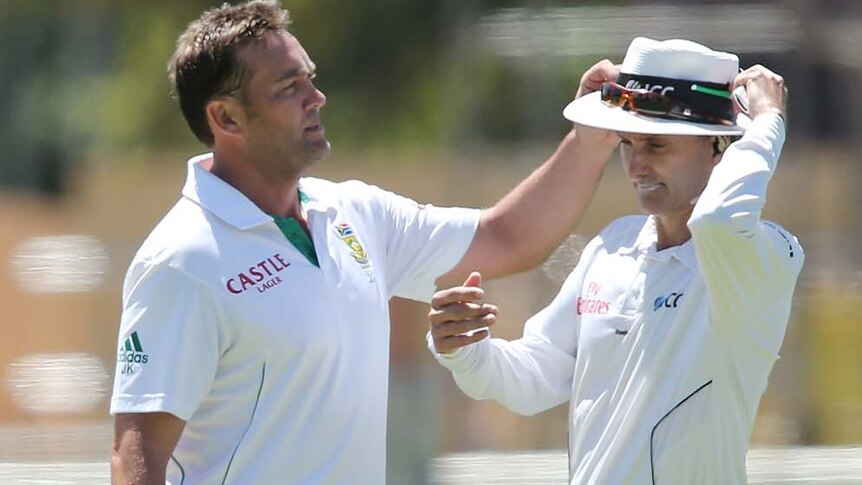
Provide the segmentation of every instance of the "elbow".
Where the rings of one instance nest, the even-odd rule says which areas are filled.
[[[552,250],[548,250],[539,252],[523,250],[516,253],[517,255],[512,263],[510,274],[516,274],[532,270],[540,265],[549,258],[552,253]]]
[[[511,224],[507,224],[505,220],[492,214],[482,222],[483,228],[486,232],[486,247],[493,248],[485,253],[494,256],[485,269],[486,276],[490,278],[525,272],[538,266],[548,258],[555,248],[542,243],[542,238],[529,231],[525,231],[523,227],[515,227]]]
[[[536,268],[548,259],[556,248],[556,244],[543,243],[543,239],[534,233],[524,231],[518,228],[499,232],[499,240],[503,246],[500,251],[509,255],[508,262],[509,274],[521,273]],[[560,243],[556,239],[553,243]]]

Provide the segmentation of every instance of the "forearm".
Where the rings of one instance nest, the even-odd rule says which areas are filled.
[[[166,480],[166,472],[167,460],[156,457],[153,453],[147,452],[143,446],[138,444],[129,444],[113,450],[111,461],[111,485],[164,485]]]
[[[166,471],[168,462],[181,434],[185,424],[183,420],[169,413],[162,412],[152,413],[118,413],[115,417],[115,435],[111,461],[112,485],[164,485],[166,480]]]
[[[706,187],[695,206],[689,224],[693,234],[704,226],[717,225],[721,227],[727,226],[739,232],[750,230],[760,217],[765,201],[768,184],[775,169],[784,143],[784,121],[776,114],[765,114],[758,117],[743,137],[728,148],[721,161],[715,168]]]
[[[607,161],[615,145],[577,136],[576,130],[572,130],[564,139],[555,152],[546,162],[495,205],[483,214],[482,224],[487,225],[495,240],[503,246],[499,252],[510,255],[503,261],[498,260],[483,270],[488,278],[527,270],[541,263],[575,227],[583,215],[603,173]]]
[[[510,342],[500,339],[486,339],[449,354],[435,354],[439,362],[451,372],[460,389],[471,398],[479,400],[492,399],[521,415],[532,415],[567,401],[571,385],[575,358],[550,345],[522,339]]]

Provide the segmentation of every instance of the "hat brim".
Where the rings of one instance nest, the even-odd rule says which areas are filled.
[[[563,114],[565,118],[575,123],[598,128],[628,133],[667,135],[685,135],[704,136],[727,135],[742,135],[751,122],[750,118],[743,114],[738,114],[735,126],[715,125],[645,116],[617,107],[611,107],[604,104],[601,100],[601,92],[594,92],[571,101],[564,109]]]

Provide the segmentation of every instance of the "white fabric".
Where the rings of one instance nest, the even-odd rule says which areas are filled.
[[[732,83],[739,71],[739,58],[734,54],[715,51],[703,45],[686,40],[676,39],[660,41],[638,36],[630,44],[621,66],[622,73],[708,82],[720,84]]]
[[[682,245],[657,251],[653,216],[629,216],[614,221],[589,243],[577,266],[551,304],[527,321],[520,340],[487,339],[436,359],[452,371],[460,389],[475,399],[496,399],[518,413],[533,414],[570,400],[569,444],[571,485],[745,485],[745,460],[752,424],[788,322],[793,291],[805,255],[794,237],[775,224],[760,220],[767,187],[785,138],[782,118],[770,114],[760,116],[741,140],[731,146],[713,172],[688,224],[693,237]]]
[[[394,295],[426,299],[434,292],[434,280],[454,266],[466,252],[478,225],[479,210],[428,207],[357,181],[335,183],[313,178],[301,178],[300,187],[320,267],[313,266],[285,237],[275,223],[244,196],[200,166],[208,154],[191,160],[184,195],[145,241],[130,266],[124,286],[119,358],[111,407],[111,413],[169,412],[188,422],[167,469],[171,485],[248,484],[384,484],[389,342],[388,300]]]
[[[621,73],[723,84],[732,83],[739,71],[739,58],[734,54],[712,50],[705,46],[690,41],[677,39],[660,41],[638,36],[631,42],[621,66]],[[600,91],[572,100],[564,109],[563,114],[566,119],[578,124],[628,133],[693,135],[742,135],[752,121],[744,114],[738,114],[735,126],[713,125],[639,115],[618,107],[611,107],[602,103]]]

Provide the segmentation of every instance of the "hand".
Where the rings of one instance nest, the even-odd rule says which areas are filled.
[[[615,82],[620,72],[621,65],[613,63],[607,59],[603,59],[589,68],[583,75],[580,81],[579,88],[575,97],[578,98],[592,92],[600,90],[604,82]]]
[[[486,304],[480,302],[484,295],[484,291],[479,287],[482,278],[480,273],[473,271],[462,286],[454,287],[436,292],[432,298],[431,307],[428,317],[430,324],[430,329],[436,353],[447,354],[460,348],[486,338],[489,334],[487,327],[496,323],[497,306]]]
[[[621,66],[605,59],[595,64],[586,71],[581,78],[579,88],[575,97],[578,98],[601,89],[603,83],[608,82],[615,82],[620,72]],[[575,124],[575,128],[578,138],[590,145],[604,145],[605,147],[613,149],[619,144],[620,139],[613,131],[596,128],[583,125]]]
[[[738,74],[734,82],[733,89],[743,85],[746,91],[748,104],[748,114],[753,119],[762,113],[775,112],[786,119],[786,106],[787,90],[783,77],[760,65],[755,65]],[[739,111],[740,107],[734,102],[735,109]]]

